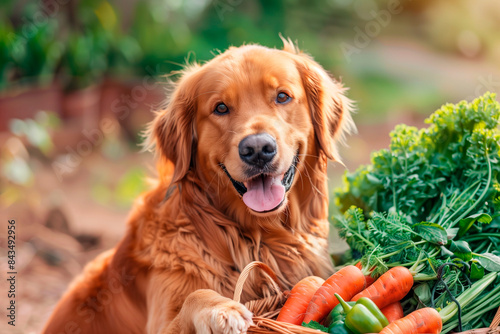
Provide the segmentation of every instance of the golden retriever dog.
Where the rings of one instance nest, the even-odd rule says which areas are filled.
[[[189,65],[182,72],[164,109],[158,113],[149,130],[149,143],[159,155],[157,184],[137,201],[130,217],[126,234],[116,248],[102,254],[86,267],[83,274],[77,278],[56,307],[43,332],[48,334],[99,333],[245,333],[252,322],[252,314],[245,306],[232,300],[235,284],[243,268],[252,261],[259,260],[270,266],[284,288],[289,289],[303,277],[315,275],[326,278],[334,271],[327,249],[328,212],[327,160],[338,160],[336,144],[345,133],[353,129],[349,101],[344,94],[344,88],[309,56],[301,52],[287,39],[282,51],[255,45],[232,47],[203,65]],[[241,301],[245,302],[272,295],[271,285],[262,273],[253,273],[246,282]]]

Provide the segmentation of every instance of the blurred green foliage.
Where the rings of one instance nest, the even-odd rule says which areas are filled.
[[[90,195],[93,200],[102,205],[112,205],[120,208],[129,208],[135,198],[148,189],[147,184],[145,180],[147,172],[143,168],[134,167],[127,171],[117,179],[102,173],[94,177],[90,190],[91,191]]]
[[[49,18],[36,25],[32,23],[28,22],[24,24],[20,27],[20,31],[23,32],[22,37],[18,34],[13,39],[12,47],[13,45],[12,55],[14,66],[18,70],[17,79],[23,81],[30,80],[38,84],[42,84],[50,83],[54,77],[56,68],[60,60],[63,48],[63,42],[54,38],[60,27],[58,20]],[[24,15],[29,16],[36,12],[37,8],[36,4],[29,4],[24,11]]]
[[[0,183],[2,187],[2,191],[0,195],[0,205],[8,206],[13,203],[20,201],[25,201],[29,203],[38,202],[41,196],[34,188],[34,181],[40,159],[44,159],[50,156],[53,150],[54,146],[51,135],[52,131],[60,127],[60,119],[55,113],[40,111],[31,119],[22,120],[18,119],[11,120],[9,124],[13,136],[6,141],[0,148]]]
[[[135,169],[128,170],[120,179],[117,185],[115,193],[115,200],[118,205],[125,207],[129,207],[133,200],[141,193],[148,189],[147,185],[144,181],[146,177],[146,174],[144,170],[139,168],[133,168]]]
[[[8,76],[9,72],[13,65],[13,51],[14,47],[13,45],[14,41],[9,37],[14,35],[14,31],[11,25],[6,21],[0,19],[0,90],[5,89],[9,80]]]
[[[378,114],[403,109],[426,112],[450,97],[445,88],[434,86],[431,80],[410,82],[402,76],[388,71],[383,65],[386,60],[368,52],[372,45],[380,46],[394,38],[411,42],[447,57],[457,56],[494,63],[500,55],[499,43],[500,9],[498,1],[491,0],[475,3],[466,0],[442,1],[330,0],[326,1],[286,0],[183,0],[78,0],[59,5],[54,13],[44,7],[44,1],[28,0],[22,9],[14,0],[5,0],[0,6],[4,16],[0,19],[0,90],[17,83],[34,82],[43,83],[55,76],[69,89],[82,88],[110,76],[125,80],[151,75],[158,76],[180,69],[186,61],[205,61],[232,45],[247,43],[257,43],[271,47],[281,47],[279,34],[297,41],[300,48],[313,55],[318,62],[353,89],[351,97],[359,102],[359,107],[367,117],[376,120]]]
[[[50,154],[54,146],[52,141],[50,132],[54,129],[59,128],[61,123],[60,119],[55,113],[40,111],[35,115],[34,119],[27,119],[23,120],[19,119],[13,119],[10,123],[10,129],[13,134],[19,137],[25,137],[30,145],[39,150],[46,156]]]
[[[0,182],[2,189],[0,196],[0,205],[7,207],[16,202],[28,203],[30,205],[40,202],[47,194],[40,190],[35,181],[36,176],[42,171],[46,170],[44,166],[50,161],[54,161],[56,154],[61,157],[53,140],[54,131],[62,128],[62,121],[56,113],[40,111],[33,118],[23,119],[12,119],[9,123],[10,130],[13,135],[0,149]],[[128,209],[134,199],[147,189],[148,185],[145,180],[148,173],[146,168],[139,164],[130,166],[122,172],[117,172],[114,164],[125,156],[127,152],[126,143],[119,139],[117,133],[108,133],[100,146],[94,149],[106,159],[116,161],[112,164],[101,163],[100,168],[91,171],[89,197],[99,204],[119,208]]]
[[[67,76],[67,85],[69,90],[85,87],[99,81],[107,66],[106,61],[106,42],[103,42],[103,38],[93,32],[89,31],[82,33],[78,33],[72,32],[68,37],[65,53],[63,59]]]

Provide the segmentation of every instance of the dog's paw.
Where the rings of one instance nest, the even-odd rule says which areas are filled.
[[[229,334],[243,334],[247,332],[249,326],[253,324],[252,317],[252,313],[243,305],[229,299],[225,301],[217,305],[210,309],[206,309],[201,312],[199,319],[194,320],[197,334],[198,333]]]
[[[223,305],[212,310],[210,317],[212,331],[215,333],[232,334],[246,333],[249,326],[253,324],[252,318],[252,314],[246,307],[239,303],[232,301],[227,305]]]

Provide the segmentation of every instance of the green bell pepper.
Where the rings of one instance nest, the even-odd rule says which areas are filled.
[[[353,334],[345,325],[345,324],[344,320],[338,320],[334,322],[328,327],[328,333],[333,334]]]
[[[324,324],[328,329],[328,333],[335,334],[353,334],[345,325],[345,321],[346,313],[343,308],[341,304],[339,304],[333,308],[325,319]],[[347,302],[350,306],[354,306],[356,302]]]
[[[335,294],[346,314],[345,321],[345,325],[352,333],[356,334],[375,333],[379,333],[383,328],[389,324],[388,320],[376,305],[375,303],[368,298],[364,297],[361,298],[352,306],[345,302],[339,294]]]
[[[339,320],[344,321],[345,317],[346,317],[346,313],[343,308],[341,304],[339,304],[333,308],[323,322],[326,327],[330,327],[333,323],[339,321]],[[356,302],[347,302],[348,305],[353,306],[354,306]]]

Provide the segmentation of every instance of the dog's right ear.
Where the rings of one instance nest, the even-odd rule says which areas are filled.
[[[173,89],[164,109],[158,112],[155,118],[148,129],[148,138],[145,146],[149,148],[155,147],[156,154],[162,159],[170,161],[174,164],[175,168],[171,183],[179,182],[194,164],[194,158],[196,147],[196,135],[195,122],[197,87],[198,79],[201,74],[200,65],[191,65],[179,73],[182,75],[173,85]]]
[[[328,159],[340,162],[340,158],[337,149],[337,142],[343,142],[345,134],[355,132],[355,127],[351,117],[352,107],[352,102],[345,95],[346,89],[338,82],[330,77],[328,73],[316,62],[310,57],[304,54],[298,54],[299,58],[297,62],[297,66],[302,78],[304,87],[309,104],[316,138],[319,147]]]

